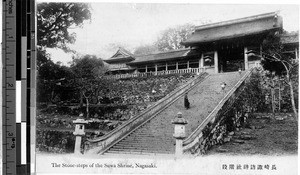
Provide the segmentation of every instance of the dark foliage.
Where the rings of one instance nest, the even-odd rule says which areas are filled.
[[[38,41],[37,45],[44,47],[53,48],[57,47],[63,49],[67,52],[69,50],[66,44],[71,44],[75,42],[76,38],[76,34],[68,31],[70,27],[81,27],[84,21],[91,19],[91,14],[89,4],[85,3],[37,3],[37,41]]]

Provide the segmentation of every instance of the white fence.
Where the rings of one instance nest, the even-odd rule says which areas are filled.
[[[204,67],[202,68],[190,68],[186,69],[170,70],[163,71],[151,72],[146,72],[140,73],[142,72],[130,74],[122,74],[112,75],[108,75],[107,78],[121,79],[124,78],[141,77],[153,76],[160,75],[177,74],[194,73],[198,74],[202,72],[205,72],[206,68]]]

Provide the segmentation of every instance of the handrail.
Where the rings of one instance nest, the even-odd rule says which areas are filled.
[[[110,138],[114,135],[121,134],[119,133],[123,131],[121,130],[125,130],[124,132],[129,132],[126,129],[126,127],[136,121],[137,122],[141,122],[138,120],[142,118],[142,116],[143,116],[150,112],[154,109],[160,105],[164,103],[170,99],[177,93],[181,91],[183,89],[193,86],[198,83],[202,80],[203,76],[207,76],[207,73],[203,73],[190,80],[186,83],[177,88],[163,98],[158,101],[153,105],[146,109],[146,110],[130,119],[119,126],[110,132],[103,136],[99,138],[91,140],[92,139],[88,139],[87,141],[93,143],[104,141]],[[107,145],[106,143],[105,147]],[[148,119],[143,119],[146,120]],[[113,142],[112,140],[111,143]]]
[[[202,136],[202,131],[207,124],[216,117],[217,112],[220,110],[225,103],[240,86],[251,74],[253,70],[253,68],[252,68],[247,72],[245,74],[236,84],[225,96],[218,104],[213,110],[198,127],[183,141],[183,149],[184,151],[189,149],[195,145]]]

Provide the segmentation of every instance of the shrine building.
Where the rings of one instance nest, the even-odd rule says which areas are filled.
[[[202,72],[215,73],[229,72],[241,70],[246,70],[252,67],[260,65],[260,61],[257,57],[253,57],[248,54],[250,50],[261,54],[263,40],[269,35],[274,35],[277,31],[280,35],[283,31],[282,18],[277,12],[272,12],[248,17],[198,26],[190,37],[180,43],[186,48],[171,51],[142,55],[134,55],[121,47],[111,58],[104,60],[108,65],[110,74],[122,77],[130,77],[140,75],[155,75],[177,73],[186,73],[191,72],[198,73]],[[294,36],[282,36],[282,42],[289,46],[288,52],[295,52],[295,58],[298,58],[298,51],[299,43],[298,34]]]

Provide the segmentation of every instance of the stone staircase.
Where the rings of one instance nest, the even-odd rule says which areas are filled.
[[[202,82],[189,91],[188,96],[191,105],[191,109],[185,110],[183,103],[183,97],[178,99],[172,104],[152,119],[108,149],[104,154],[139,154],[143,155],[162,154],[175,154],[175,140],[173,137],[174,127],[171,122],[178,112],[182,112],[184,118],[187,119],[188,123],[186,127],[187,136],[191,134],[209,114],[226,94],[238,81],[245,73],[232,72],[230,73],[212,74]],[[221,85],[222,81],[226,83],[226,88],[222,91]]]

